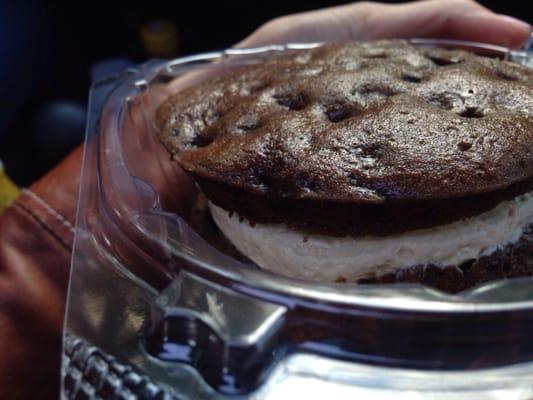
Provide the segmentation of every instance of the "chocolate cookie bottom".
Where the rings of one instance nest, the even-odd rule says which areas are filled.
[[[533,224],[527,226],[517,242],[507,245],[489,255],[473,260],[469,260],[457,266],[439,267],[435,265],[419,265],[406,268],[374,278],[361,279],[358,283],[387,283],[410,282],[420,283],[450,293],[456,293],[476,286],[486,282],[503,279],[533,275]]]
[[[369,277],[358,280],[357,283],[366,284],[420,283],[426,286],[432,287],[448,293],[457,293],[489,281],[533,275],[533,224],[529,224],[524,230],[519,240],[505,246],[489,255],[463,262],[462,264],[442,267],[430,264],[407,267],[394,272],[375,277]],[[247,264],[257,267],[254,263],[236,249],[218,228],[212,219],[205,198],[200,195],[195,204],[190,221],[192,226],[203,238],[220,251]],[[339,277],[337,282],[347,282],[343,277]]]

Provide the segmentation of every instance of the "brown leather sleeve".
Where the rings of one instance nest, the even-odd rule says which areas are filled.
[[[61,336],[67,288],[82,156],[82,150],[78,148],[53,170],[29,188],[24,190],[18,199],[0,217],[0,399],[59,399],[61,344]]]

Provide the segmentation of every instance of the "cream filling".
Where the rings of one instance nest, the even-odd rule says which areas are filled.
[[[341,277],[349,281],[370,276],[377,276],[410,266],[430,263],[439,266],[457,265],[465,261],[490,254],[504,245],[515,242],[519,239],[525,227],[533,218],[533,191],[501,203],[494,208],[480,215],[445,225],[383,237],[366,236],[357,238],[345,237],[334,237],[316,234],[306,234],[288,228],[282,224],[256,224],[252,227],[249,222],[210,203],[210,210],[216,224],[237,249],[264,269],[290,277],[316,281],[334,281]]]

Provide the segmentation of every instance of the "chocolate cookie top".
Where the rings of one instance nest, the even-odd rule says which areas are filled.
[[[533,178],[533,73],[527,67],[462,51],[414,47],[403,41],[390,40],[364,43],[333,44],[268,59],[261,64],[245,67],[180,92],[168,99],[157,111],[156,121],[161,139],[183,168],[204,185],[236,191],[264,207],[285,202],[309,202],[323,208],[327,205],[341,204],[345,207],[383,206],[438,202],[478,196],[482,198]],[[274,221],[275,216],[255,219]],[[435,220],[420,225],[431,225]]]

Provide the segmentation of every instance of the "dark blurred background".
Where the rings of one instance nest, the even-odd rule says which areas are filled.
[[[280,15],[345,3],[345,1],[294,0],[246,1],[168,1],[150,0],[139,6],[130,1],[91,1],[79,2],[52,0],[34,1],[0,1],[0,85],[1,91],[0,124],[0,158],[6,166],[9,175],[20,185],[28,185],[61,159],[83,139],[87,98],[91,81],[158,55],[172,57],[231,46],[268,20]],[[480,1],[497,12],[516,16],[529,22],[533,21],[531,1]]]

